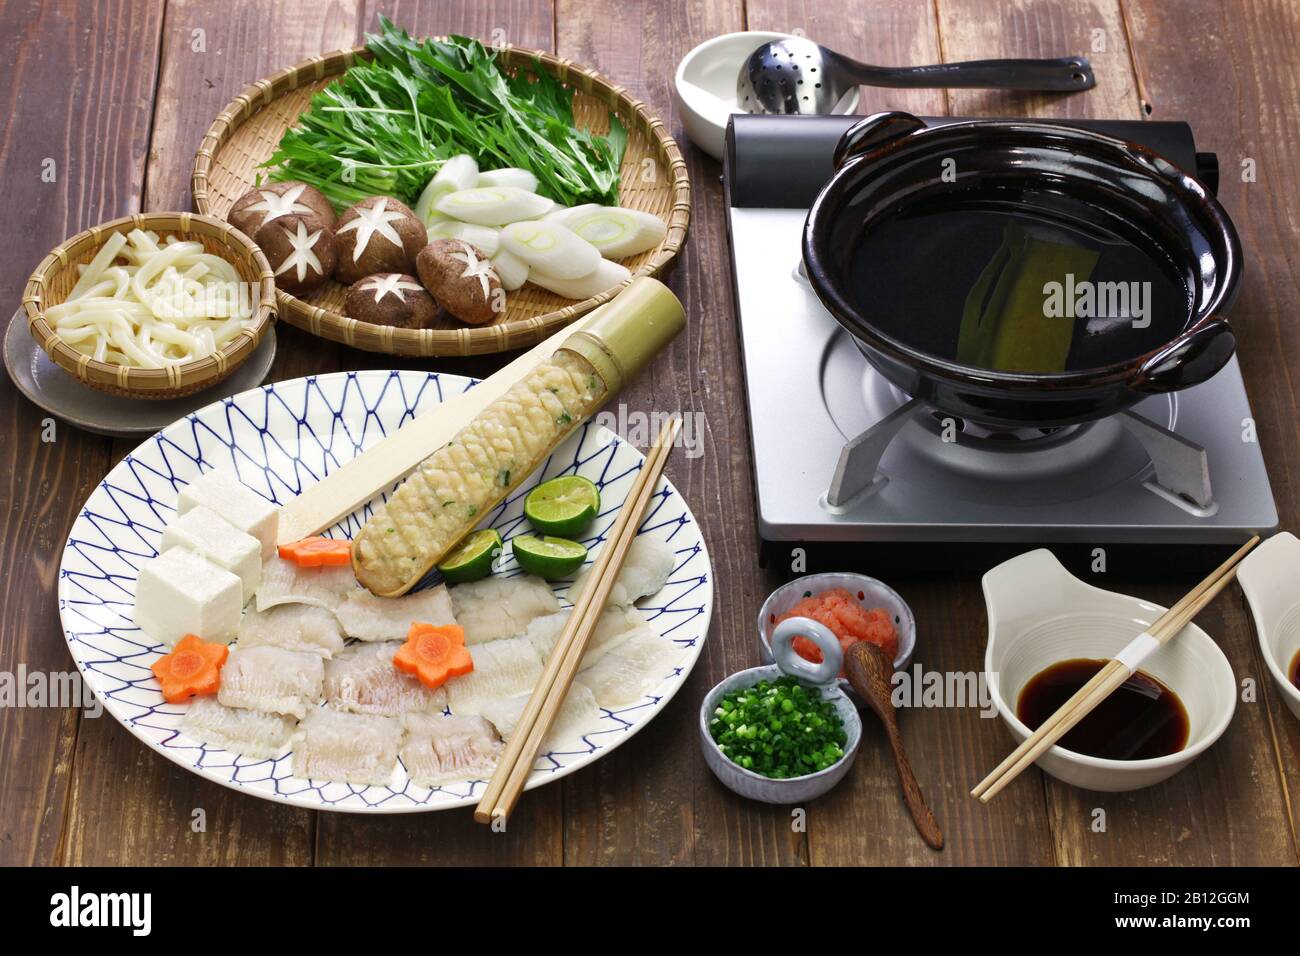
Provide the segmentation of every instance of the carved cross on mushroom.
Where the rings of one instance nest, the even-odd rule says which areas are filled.
[[[462,251],[452,253],[451,257],[465,264],[465,268],[461,275],[462,279],[478,279],[485,302],[491,294],[491,279],[496,276],[489,259],[480,257],[477,250],[467,242],[460,240],[456,240]]]
[[[309,270],[319,274],[325,272],[320,259],[314,249],[326,230],[320,229],[308,233],[306,223],[300,220],[296,224],[296,231],[285,230],[285,235],[290,245],[290,251],[275,272],[278,277],[291,269],[296,269],[296,278],[299,283],[304,282],[307,278]]]
[[[391,273],[368,277],[357,287],[362,291],[374,292],[373,300],[377,305],[385,297],[391,294],[396,296],[400,300],[405,301],[406,297],[404,293],[408,291],[424,293],[424,288],[412,279],[397,273]]]
[[[336,278],[341,282],[354,283],[369,275],[394,272],[408,275],[413,273],[415,257],[428,240],[426,227],[403,203],[391,197],[377,196],[362,200],[345,211],[339,219],[336,234],[339,260]]]
[[[266,255],[275,276],[277,285],[285,291],[295,294],[310,292],[322,285],[334,270],[337,261],[335,243],[331,230],[312,219],[294,214],[287,214],[272,221],[258,230],[253,239]]]
[[[322,227],[333,230],[336,220],[333,208],[326,197],[309,184],[298,181],[268,182],[250,190],[235,201],[226,217],[231,224],[251,237],[274,222],[282,223],[289,219],[303,219],[310,230]]]
[[[364,278],[351,285],[345,297],[345,308],[348,315],[359,322],[409,329],[421,329],[431,327],[437,319],[438,311],[434,298],[413,276],[400,273],[378,273]]]
[[[399,248],[404,243],[391,223],[404,219],[407,214],[398,210],[385,211],[389,201],[386,197],[380,199],[373,205],[368,207],[360,205],[355,207],[356,217],[338,228],[338,233],[353,231],[357,233],[354,246],[352,260],[359,262],[373,236],[376,232]]]
[[[483,250],[462,239],[443,238],[429,243],[418,253],[416,265],[420,281],[436,298],[440,306],[461,321],[474,325],[486,324],[497,318],[504,304],[504,296],[499,275]]]
[[[308,186],[300,182],[281,194],[268,190],[260,190],[260,200],[246,207],[247,211],[265,213],[259,227],[279,217],[292,214],[311,215],[317,212],[310,206],[298,200]]]

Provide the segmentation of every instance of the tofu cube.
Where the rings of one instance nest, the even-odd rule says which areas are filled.
[[[204,474],[187,485],[179,494],[178,513],[183,514],[198,506],[205,506],[241,531],[260,541],[262,559],[266,560],[276,553],[278,529],[278,507],[240,482],[230,473],[214,471]]]
[[[164,529],[160,548],[163,552],[178,546],[194,551],[219,567],[236,575],[242,582],[242,600],[245,604],[252,599],[261,578],[261,542],[237,528],[206,506],[199,505],[188,510]]]
[[[193,634],[206,641],[230,642],[236,637],[243,605],[241,580],[235,575],[219,567],[188,548],[174,547],[142,565],[136,582],[134,620],[148,638],[172,646],[185,634]]]

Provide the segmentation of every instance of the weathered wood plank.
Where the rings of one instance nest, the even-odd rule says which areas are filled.
[[[670,283],[687,304],[691,323],[681,340],[623,398],[630,409],[704,412],[704,456],[675,454],[669,473],[699,513],[713,554],[719,599],[713,631],[689,688],[639,737],[585,771],[526,796],[506,836],[473,825],[467,812],[371,819],[294,811],[233,794],[168,764],[108,719],[85,721],[69,710],[10,710],[0,742],[0,863],[644,863],[910,863],[1221,864],[1294,863],[1300,726],[1271,691],[1240,596],[1221,599],[1199,622],[1221,641],[1239,678],[1256,678],[1261,701],[1241,704],[1228,735],[1193,767],[1163,786],[1124,796],[1073,791],[1033,772],[985,808],[965,792],[1011,745],[998,720],[982,720],[974,709],[905,711],[902,730],[949,840],[943,855],[928,852],[910,828],[885,751],[867,742],[848,782],[808,810],[808,838],[793,830],[788,810],[745,803],[718,786],[702,763],[695,740],[695,706],[713,681],[758,661],[752,618],[777,576],[757,569],[749,453],[736,334],[732,322],[717,164],[692,148],[673,119],[697,192],[690,242]],[[31,259],[0,267],[13,302],[40,253],[80,227],[138,208],[187,208],[192,150],[214,113],[248,82],[308,54],[355,43],[381,10],[416,33],[459,32],[557,51],[600,70],[669,117],[671,67],[700,39],[734,29],[796,29],[871,62],[904,63],[996,56],[1088,54],[1099,74],[1098,90],[1062,98],[967,91],[866,91],[862,110],[901,108],[934,114],[1137,117],[1143,91],[1155,118],[1187,118],[1225,168],[1221,197],[1239,224],[1250,265],[1234,314],[1249,389],[1284,528],[1300,520],[1300,444],[1295,421],[1297,347],[1286,310],[1300,289],[1290,251],[1300,207],[1295,169],[1300,80],[1290,46],[1300,12],[1279,0],[1228,12],[1205,0],[1170,9],[1151,0],[1039,0],[1004,6],[969,0],[859,5],[779,0],[705,0],[622,4],[617,17],[593,0],[506,0],[498,2],[222,4],[172,0],[163,19],[160,3],[148,4],[10,3],[0,9],[0,55],[14,68],[0,77],[0,100],[12,118],[0,135],[0,199],[31,241]],[[0,669],[70,670],[53,609],[58,557],[75,509],[109,465],[128,449],[60,425],[53,445],[39,443],[42,414],[0,381],[4,576],[0,583]],[[899,581],[919,617],[919,663],[938,672],[980,669],[984,627],[977,581]],[[483,375],[500,366],[502,357],[419,361],[355,352],[282,325],[274,380],[338,368],[411,367]],[[1100,581],[1169,603],[1178,587]],[[56,183],[39,182],[45,156],[57,162]],[[192,50],[195,29],[205,29],[206,55]],[[1106,810],[1106,832],[1091,830],[1096,808]],[[192,831],[194,809],[205,811],[206,833]]]
[[[1138,118],[1138,94],[1122,17],[1117,0],[1029,0],[1013,4],[994,4],[972,0],[936,0],[945,61],[1007,57],[1057,57],[1077,55],[1089,57],[1098,83],[1093,89],[1081,93],[1047,94],[982,90],[953,90],[948,94],[951,114],[961,116],[1009,116]]]
[[[80,864],[301,864],[311,862],[314,846],[314,813],[254,799],[198,778],[150,751],[110,718],[84,723],[77,750],[65,861]],[[349,0],[339,0],[327,5],[300,0],[272,5],[249,1],[216,5],[193,0],[170,0],[163,35],[160,76],[146,178],[145,209],[191,209],[189,183],[194,151],[214,116],[248,83],[315,53],[353,45],[358,37],[359,8]],[[273,380],[338,368],[338,346],[283,326]],[[137,444],[123,439],[112,444],[114,463]],[[119,826],[103,827],[104,819],[118,820]],[[195,823],[195,811],[202,811],[202,827]]]
[[[1294,412],[1300,402],[1300,349],[1294,305],[1300,295],[1300,267],[1293,252],[1300,225],[1300,176],[1294,158],[1300,146],[1300,73],[1293,41],[1300,29],[1300,9],[1284,0],[1227,6],[1202,0],[1173,7],[1145,0],[1121,0],[1152,119],[1185,119],[1195,128],[1199,149],[1217,151],[1222,172],[1218,196],[1236,222],[1245,252],[1245,276],[1231,315],[1243,371],[1283,530],[1300,526],[1300,432]],[[1211,629],[1228,653],[1238,678],[1253,677],[1261,691],[1259,703],[1240,703],[1232,730],[1214,750],[1232,749],[1231,761],[1222,769],[1231,792],[1222,810],[1243,830],[1215,862],[1296,862],[1300,832],[1296,817],[1300,778],[1300,724],[1281,702],[1261,658],[1244,599],[1238,594],[1220,604],[1226,630]],[[1282,835],[1290,823],[1290,847]],[[1279,750],[1267,755],[1270,742]]]
[[[528,865],[554,865],[563,862],[563,792],[557,784],[527,794],[509,823],[509,830],[502,835],[473,822],[469,809],[395,817],[363,819],[336,814],[319,815],[316,861],[321,865],[349,864]],[[465,0],[445,3],[367,2],[363,16],[364,30],[375,30],[379,11],[416,36],[456,33],[491,41],[547,50],[553,49],[553,12],[549,0]],[[504,364],[510,356],[488,356],[460,360],[398,358],[344,348],[341,357],[346,369],[389,368],[435,369],[456,374],[484,376]]]
[[[942,854],[930,851],[916,834],[901,798],[895,770],[879,726],[867,714],[864,744],[847,782],[808,809],[810,860],[818,865],[946,865],[1002,863],[1037,865],[1052,862],[1052,851],[1042,793],[1026,789],[1002,805],[981,808],[967,797],[968,784],[997,759],[1004,739],[999,722],[982,719],[974,702],[968,708],[914,709],[901,713],[901,726],[922,787],[944,829],[947,843]],[[933,7],[914,3],[808,3],[797,0],[751,0],[747,5],[748,27],[802,33],[870,64],[903,65],[939,62],[944,58]],[[919,618],[916,663],[927,671],[979,673],[985,633],[979,622],[983,606],[977,581],[937,582],[921,579],[895,582]],[[860,112],[902,108],[923,115],[943,115],[949,110],[944,90],[891,90],[863,88]]]
[[[1264,707],[1243,705],[1221,742],[1186,771],[1161,786],[1129,794],[1100,794],[1076,790],[1049,779],[1046,784],[1058,863],[1077,864],[1249,864],[1294,862],[1294,848],[1275,839],[1288,824]],[[1214,148],[1224,116],[1253,115],[1270,107],[1262,98],[1246,107],[1226,94],[1215,110],[1201,113],[1200,124],[1189,110],[1207,95],[1206,75],[1187,66],[1210,61],[1184,58],[1188,12],[1184,7],[1132,36],[1135,54],[1129,55],[1129,35],[1118,0],[1045,0],[993,7],[974,0],[940,0],[939,9],[945,56],[951,60],[998,56],[1054,56],[1082,53],[1090,57],[1099,82],[1094,90],[1062,98],[965,91],[953,93],[953,111],[970,115],[1022,113],[1056,117],[1140,118],[1144,115],[1134,65],[1173,56],[1173,47],[1181,51],[1162,75],[1169,96],[1181,95],[1184,109],[1162,111],[1162,118],[1191,118],[1203,148]],[[1252,655],[1248,624],[1231,601],[1222,601],[1202,614],[1199,623],[1218,639],[1239,677],[1251,671]],[[1168,605],[1195,582],[1190,575],[1184,587],[1105,579],[1094,582],[1109,589],[1134,592]],[[1095,810],[1105,810],[1106,832],[1093,832]],[[1008,791],[1032,789],[1039,784],[1031,779]],[[1296,426],[1288,421],[1284,434],[1293,444]],[[1229,211],[1237,212],[1229,195]]]
[[[0,264],[0,285],[11,308],[19,303],[27,276],[47,250],[78,230],[139,208],[162,19],[162,3],[10,2],[0,8],[0,100],[7,118],[0,136],[0,208],[7,210],[4,229],[23,240]],[[61,636],[56,607],[57,573],[66,534],[81,503],[107,464],[107,441],[58,422],[52,443],[41,441],[46,415],[22,397],[6,377],[0,378],[0,531],[4,572],[0,577],[0,670],[52,673],[76,671]],[[0,864],[47,864],[58,860],[79,718],[75,709],[6,709],[0,743]]]
[[[688,163],[694,192],[690,234],[681,260],[668,282],[687,307],[688,329],[620,399],[631,410],[703,414],[703,453],[691,459],[680,448],[669,462],[667,475],[688,498],[702,526],[712,557],[717,598],[711,632],[691,680],[663,714],[633,740],[589,770],[566,780],[566,861],[573,864],[622,863],[772,864],[801,862],[806,856],[803,834],[792,832],[787,811],[744,802],[721,787],[704,766],[696,740],[697,705],[707,688],[729,672],[758,663],[752,620],[766,587],[757,568],[747,425],[733,410],[744,400],[737,338],[733,322],[718,164],[691,146],[673,113],[671,77],[675,65],[693,46],[714,35],[743,28],[739,2],[624,3],[612,17],[607,6],[593,0],[561,0],[557,5],[558,53],[596,68],[667,119]]]

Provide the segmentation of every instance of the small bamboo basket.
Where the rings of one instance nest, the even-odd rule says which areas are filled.
[[[141,213],[103,223],[70,238],[46,255],[28,281],[22,299],[31,335],[57,365],[77,377],[83,384],[114,395],[150,399],[167,399],[188,395],[221,382],[252,354],[275,319],[276,298],[272,271],[263,253],[248,237],[223,221],[193,213]],[[64,342],[46,320],[45,309],[63,302],[80,277],[76,266],[90,262],[110,235],[138,229],[202,242],[207,251],[227,260],[256,293],[252,321],[219,351],[191,362],[152,369],[112,364],[93,359]]]
[[[575,125],[601,133],[608,131],[610,110],[615,112],[628,131],[628,142],[621,169],[620,205],[660,215],[669,227],[660,246],[622,262],[636,275],[658,275],[668,267],[684,243],[690,216],[690,184],[685,161],[662,120],[651,115],[641,103],[597,74],[551,54],[506,46],[498,51],[506,70],[533,73],[540,67],[574,90]],[[622,285],[583,301],[568,300],[529,284],[507,295],[507,308],[494,323],[469,329],[449,320],[443,328],[399,329],[358,321],[344,315],[345,285],[331,281],[303,299],[279,290],[279,314],[285,320],[316,335],[365,350],[393,354],[424,356],[485,354],[529,347],[618,294]],[[224,218],[233,204],[268,172],[260,167],[274,152],[283,134],[308,109],[311,97],[357,61],[367,58],[364,46],[313,57],[249,86],[219,114],[201,143],[195,159],[191,183],[195,209],[204,214]]]

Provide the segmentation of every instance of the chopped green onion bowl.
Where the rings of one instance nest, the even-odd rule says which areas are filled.
[[[790,677],[780,677],[773,681],[763,680],[751,687],[731,691],[722,697],[709,722],[710,735],[723,755],[743,768],[773,779],[787,779],[825,770],[844,757],[847,737],[842,721],[833,703]]]

